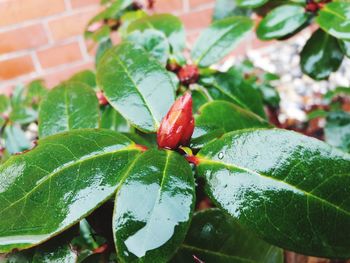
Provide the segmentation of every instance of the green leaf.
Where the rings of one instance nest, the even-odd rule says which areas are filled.
[[[95,250],[105,244],[106,244],[106,239],[102,237],[97,235],[95,231],[93,230],[89,224],[86,219],[84,219],[80,221],[79,226],[79,235],[73,238],[70,243],[78,252],[79,250],[78,256],[78,260],[73,263],[78,263],[82,262],[86,263],[87,259],[95,253]]]
[[[134,31],[143,31],[147,29],[154,29],[163,32],[168,39],[171,45],[174,52],[181,52],[185,47],[185,32],[184,27],[181,21],[178,17],[168,14],[155,14],[157,15],[148,16],[138,19],[130,24],[127,30],[127,33],[130,33]]]
[[[199,115],[197,115],[195,120],[196,126],[191,142],[191,147],[198,148],[228,132],[242,129],[253,128],[266,128],[270,126],[265,120],[248,110],[244,109],[229,102],[216,100],[203,105],[199,110]]]
[[[73,251],[73,248],[71,248],[69,243],[64,243],[66,244],[62,244],[54,246],[44,246],[39,249],[37,249],[31,262],[34,263],[50,263],[54,262],[75,263],[77,262],[78,255],[77,257],[77,252]]]
[[[339,42],[338,42],[340,47],[346,57],[347,56],[349,59],[350,57],[350,41],[343,40],[339,40]]]
[[[147,29],[143,31],[135,31],[131,33],[127,36],[127,40],[142,47],[147,51],[155,58],[160,61],[164,65],[166,65],[170,52],[170,46],[168,41],[166,37],[162,32],[152,29]]]
[[[14,249],[23,249],[35,246],[53,237],[71,226],[87,215],[112,196],[128,172],[128,168],[140,152],[133,142],[124,136],[112,131],[91,129],[89,130],[76,130],[47,137],[39,141],[37,147],[27,153],[11,157],[5,164],[0,167],[0,199],[4,200],[0,204],[0,253],[8,252]]]
[[[21,152],[27,150],[31,147],[31,145],[24,132],[19,126],[12,124],[5,126],[4,133],[5,147],[9,153],[13,154]]]
[[[9,98],[5,95],[0,95],[0,113],[2,113],[8,110],[9,106],[10,106],[10,102]]]
[[[85,70],[80,72],[79,72],[73,75],[68,81],[81,82],[85,84],[94,89],[96,88],[96,75],[93,71],[89,70]]]
[[[276,8],[269,12],[265,18],[261,21],[257,28],[257,35],[260,39],[264,40],[268,40],[281,38],[285,37],[301,28],[305,24],[309,18],[311,14],[306,13],[304,7],[297,5],[290,4],[288,5],[283,5]]]
[[[193,112],[196,113],[197,113],[200,108],[201,107],[208,102],[212,101],[213,100],[212,98],[205,87],[202,86],[197,84],[192,84],[191,87],[191,93],[193,101]]]
[[[229,0],[217,0],[215,3],[215,7],[213,16],[213,20],[215,21],[223,19],[232,16],[248,16],[252,13],[251,10],[244,8],[239,7],[235,1]]]
[[[212,98],[216,100],[225,100],[233,103],[241,107],[252,111],[261,117],[265,118],[265,113],[264,111],[262,97],[260,91],[255,89],[252,85],[244,80],[241,74],[232,68],[230,70],[224,73],[219,72],[207,78],[202,78],[200,81],[203,86],[207,87],[208,91]]]
[[[107,51],[113,47],[113,44],[111,39],[109,38],[103,41],[99,42],[95,57],[95,64],[97,68],[99,64],[101,59]]]
[[[246,8],[256,8],[261,6],[268,2],[270,0],[235,0],[238,6]]]
[[[346,112],[332,112],[328,114],[326,121],[326,125],[324,130],[325,132],[325,141],[330,144],[347,152],[350,152],[350,114]]]
[[[321,28],[329,34],[337,38],[345,40],[350,40],[350,2],[340,1],[338,2],[333,2],[329,3],[322,8],[319,13],[316,21]]]
[[[70,243],[73,237],[77,234],[77,227],[72,227],[72,228],[47,242],[31,249],[20,251],[14,251],[6,255],[6,263],[50,263],[54,262],[61,263],[77,263],[77,251],[74,251]]]
[[[131,127],[128,123],[114,108],[109,105],[108,105],[102,110],[101,121],[101,128],[109,129],[112,130],[120,132],[130,132]]]
[[[94,91],[88,86],[80,82],[67,82],[51,90],[43,101],[40,108],[39,115],[39,137],[43,137],[61,132],[75,129],[90,128],[97,128],[99,125],[99,107],[98,100]]]
[[[173,103],[175,99],[173,83],[170,76],[160,63],[146,52],[145,50],[128,42],[124,43],[110,49],[103,57],[98,67],[97,74],[97,80],[98,84],[104,91],[110,103],[122,116],[139,129],[146,132],[153,132],[157,131],[160,122],[166,114]]]
[[[23,104],[21,105],[17,105],[14,107],[12,107],[12,111],[10,113],[9,118],[12,122],[22,124],[28,124],[35,121],[36,120],[38,116],[37,111],[36,111],[33,109]]]
[[[251,30],[253,28],[253,24],[252,20],[246,17],[230,17],[225,19],[214,22],[211,26],[204,31],[202,33],[196,42],[192,50],[191,54],[194,61],[201,67],[206,67],[211,65],[219,61],[233,50],[241,40],[243,40]]]
[[[154,149],[146,152],[141,156],[137,160],[129,170],[129,175],[121,187],[116,196],[114,216],[113,221],[116,246],[121,262],[167,262],[173,255],[185,237],[192,215],[194,207],[195,191],[195,187],[194,180],[190,166],[184,158],[178,154],[172,151],[161,151]]]
[[[331,73],[337,70],[340,66],[343,60],[344,56],[339,46],[337,39],[336,39],[320,29],[313,33],[313,34],[309,40],[308,40],[300,54],[301,58],[300,59],[301,67],[303,72],[312,78],[318,80],[327,79]]]
[[[48,92],[48,91],[45,86],[43,80],[35,80],[31,82],[30,82],[27,88],[26,104],[31,106],[33,106],[36,110],[41,101],[45,96]]]
[[[272,246],[261,240],[243,228],[234,220],[219,209],[209,209],[204,211],[196,213],[193,218],[189,231],[184,242],[171,262],[174,263],[191,263],[195,262],[193,256],[195,256],[199,259],[204,262],[226,263],[231,262],[243,263],[252,262],[279,263],[283,263],[283,250]]]
[[[126,10],[132,3],[132,0],[116,0],[104,10],[95,16],[88,22],[87,27],[87,28],[91,25],[97,22],[102,21],[108,19],[113,19],[118,20]],[[85,37],[89,38],[91,34],[94,34],[91,32],[86,31],[85,33]]]
[[[129,26],[132,22],[137,20],[148,15],[147,14],[144,10],[138,10],[136,11],[131,11],[127,12],[121,16],[120,21],[121,19],[121,25],[118,31],[121,35],[123,39],[124,38],[127,36],[127,30]]]
[[[291,131],[273,129],[271,130],[243,130],[230,133],[203,148],[198,155],[200,163],[197,169],[199,175],[205,177],[206,183],[206,190],[215,203],[271,244],[303,254],[323,257],[350,258],[350,232],[343,229],[350,229],[350,205],[349,198],[350,172],[350,155],[340,151],[320,141]]]

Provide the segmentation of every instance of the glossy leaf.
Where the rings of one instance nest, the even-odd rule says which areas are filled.
[[[268,40],[281,38],[285,37],[301,28],[305,24],[309,18],[311,14],[306,13],[303,6],[290,4],[288,5],[283,5],[276,8],[269,12],[265,18],[261,21],[257,28],[257,35],[260,39],[264,40]]]
[[[133,125],[145,132],[154,132],[158,129],[160,121],[166,114],[175,99],[173,83],[168,73],[157,60],[152,57],[142,48],[126,42],[109,50],[102,59],[97,71],[97,81],[99,85],[104,91],[105,95],[112,106],[126,119]]]
[[[344,55],[343,54],[336,39],[330,35],[320,29],[313,33],[313,34],[304,47],[300,55],[301,56],[300,60],[302,71],[314,79],[318,80],[327,79],[331,73],[337,70],[340,66],[343,60]]]
[[[112,130],[120,132],[130,132],[131,127],[128,123],[114,108],[109,105],[108,105],[102,110],[101,121],[101,128],[109,129]]]
[[[162,32],[152,29],[147,29],[143,31],[135,31],[131,33],[127,36],[127,40],[142,47],[158,60],[164,65],[166,64],[170,53],[170,46],[168,41],[166,37]]]
[[[95,63],[96,67],[98,67],[98,63],[99,65],[101,59],[107,51],[113,47],[113,44],[111,39],[109,38],[103,41],[99,42],[95,57]]]
[[[345,40],[350,40],[350,3],[346,1],[339,1],[337,2],[333,2],[329,3],[322,8],[319,13],[316,21],[321,28],[329,34],[337,38]]]
[[[8,252],[14,249],[25,249],[39,244],[49,239],[68,228],[90,213],[114,194],[127,172],[129,166],[141,151],[128,138],[112,131],[91,129],[92,130],[78,130],[47,137],[39,141],[37,147],[27,153],[11,157],[0,169],[0,219],[0,253]]]
[[[98,100],[94,91],[88,86],[80,82],[67,82],[51,90],[43,101],[40,108],[39,115],[39,134],[40,138],[62,132],[76,129],[89,128],[97,128],[99,125],[99,109]]]
[[[116,196],[114,216],[113,221],[116,246],[121,262],[166,262],[172,257],[176,249],[182,242],[185,237],[192,215],[194,207],[195,191],[194,179],[192,173],[191,168],[185,159],[173,151],[161,151],[154,149],[146,152],[141,156],[137,160],[129,170],[129,175],[121,187]]]
[[[185,32],[184,27],[181,21],[178,17],[168,14],[157,14],[155,15],[143,17],[131,23],[128,28],[126,32],[130,33],[137,30],[139,31],[143,31],[147,29],[154,29],[162,32],[168,39],[172,47],[174,52],[181,52],[185,47]]]
[[[343,40],[339,40],[339,42],[338,42],[340,47],[346,57],[347,56],[349,59],[350,57],[350,41]]]
[[[324,257],[350,258],[350,232],[344,230],[350,228],[350,204],[349,200],[350,170],[350,155],[340,151],[318,140],[286,130],[271,129],[273,130],[243,130],[230,133],[203,148],[198,155],[199,161],[198,174],[206,179],[206,190],[215,203],[271,244],[303,254]]]
[[[265,120],[248,110],[242,108],[229,102],[216,100],[203,105],[199,110],[199,115],[196,116],[195,122],[196,124],[195,131],[192,137],[191,146],[196,148],[211,141],[228,132],[242,129],[253,128],[265,128],[270,126]]]
[[[211,65],[219,61],[224,57],[229,54],[240,41],[245,38],[251,30],[253,26],[252,20],[246,17],[230,17],[225,19],[214,22],[211,26],[204,31],[202,33],[196,42],[192,50],[191,54],[194,61],[201,67],[206,67]]]
[[[240,73],[233,69],[233,68],[224,73],[219,72],[207,78],[202,78],[200,81],[203,86],[207,87],[209,93],[212,98],[216,100],[225,100],[235,104],[241,107],[252,111],[261,117],[265,118],[265,113],[264,111],[262,97],[260,91],[256,90],[252,85],[244,80],[241,73]]]
[[[252,11],[248,9],[239,7],[235,1],[229,0],[217,0],[215,3],[215,7],[214,11],[213,18],[214,21],[223,19],[232,16],[248,16],[250,15]]]
[[[11,125],[7,125],[4,129],[4,133],[5,147],[9,153],[13,154],[21,152],[27,150],[31,147],[31,145],[23,130],[17,125],[13,124],[9,124]]]
[[[346,112],[332,112],[328,114],[326,121],[326,125],[324,130],[325,132],[325,141],[330,144],[347,152],[350,152],[350,114]]]
[[[90,87],[95,89],[96,87],[96,75],[93,71],[89,70],[86,70],[79,72],[73,75],[68,81],[81,82],[89,86]]]
[[[127,12],[121,16],[120,21],[121,19],[121,25],[118,31],[121,35],[123,39],[124,38],[127,36],[127,30],[129,25],[133,22],[143,17],[147,17],[147,13],[143,10],[138,10],[136,11],[131,11]]]
[[[272,246],[261,240],[238,224],[234,219],[218,209],[209,209],[195,214],[192,221],[191,226],[184,242],[171,262],[174,263],[195,263],[194,256],[204,262],[226,263],[230,262],[245,263],[250,262],[273,263],[283,263],[283,250]]]
[[[268,2],[270,0],[235,0],[238,6],[248,8],[256,8],[261,6]]]

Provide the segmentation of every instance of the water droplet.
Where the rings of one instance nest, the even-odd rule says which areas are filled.
[[[218,155],[218,157],[221,161],[224,157],[224,156],[223,152],[220,152]]]

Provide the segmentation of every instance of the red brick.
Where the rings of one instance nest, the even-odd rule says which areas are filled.
[[[53,37],[56,40],[60,40],[68,38],[74,36],[78,35],[83,34],[85,28],[88,22],[98,11],[99,10],[89,10],[91,11],[87,11],[79,12],[79,13],[68,16],[66,16],[53,20],[49,22],[49,27]]]
[[[175,12],[179,12],[183,11],[184,7],[183,6],[183,0],[156,0],[155,2],[154,11],[157,13],[165,13],[169,12],[173,13]]]
[[[189,0],[190,9],[191,8],[195,8],[199,7],[203,5],[212,4],[210,3],[214,4],[216,2],[213,0]]]
[[[213,14],[213,9],[211,8],[209,9],[203,10],[195,12],[187,13],[183,15],[180,16],[180,18],[183,22],[185,25],[186,30],[200,29],[201,28],[209,26],[211,22],[212,12]]]
[[[67,67],[58,71],[53,72],[42,77],[45,81],[46,84],[48,88],[52,88],[59,84],[59,83],[68,79],[75,73],[86,69],[93,69],[94,67],[94,63],[90,62],[85,63],[85,64],[73,67]]]
[[[48,39],[45,33],[43,26],[39,24],[30,26],[24,27],[17,29],[0,33],[0,54],[11,52],[19,50],[34,48],[48,43]]]
[[[82,55],[78,42],[63,45],[59,45],[43,50],[37,52],[38,58],[40,63],[43,68],[48,68],[64,64],[67,64],[76,61],[82,60]]]
[[[99,5],[100,1],[101,0],[71,0],[71,4],[73,8],[78,8],[88,6],[95,5]]]
[[[35,71],[34,65],[32,60],[30,56],[28,55],[2,61],[0,61],[0,80],[6,80],[14,78],[23,75],[28,74]]]
[[[5,0],[0,2],[0,26],[18,23],[23,21],[32,19],[40,17],[43,17],[55,14],[61,12],[65,10],[64,0]]]

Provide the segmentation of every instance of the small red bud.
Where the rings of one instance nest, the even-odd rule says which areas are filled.
[[[170,109],[166,116],[163,119],[157,134],[157,140],[159,148],[176,149],[181,145],[187,145],[190,140],[194,130],[194,120],[192,110],[192,98],[190,93],[186,93],[186,94],[177,99]]]
[[[96,94],[97,98],[98,98],[99,104],[103,106],[108,104],[108,102],[102,91],[98,91]]]
[[[177,74],[180,81],[183,85],[188,85],[193,84],[197,82],[199,78],[199,71],[196,65],[186,65],[179,70]]]
[[[96,254],[100,254],[105,252],[108,248],[108,244],[103,244],[103,245],[93,250],[93,253]]]
[[[313,13],[317,12],[319,10],[319,6],[318,3],[312,2],[311,2],[307,4],[305,8],[306,10],[307,11]]]

